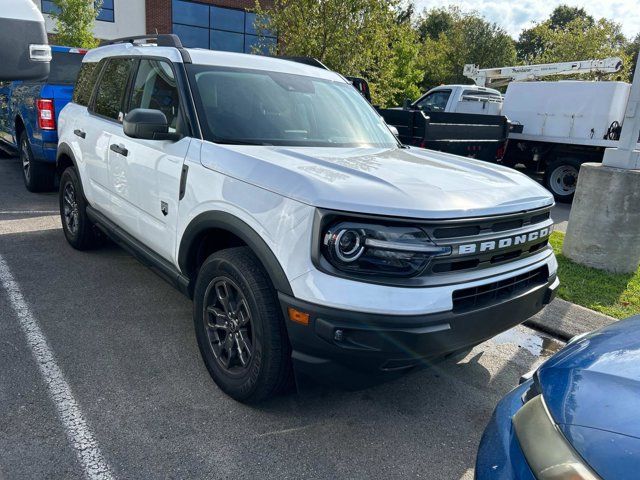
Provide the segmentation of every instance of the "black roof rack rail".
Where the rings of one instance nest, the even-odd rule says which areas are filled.
[[[150,35],[131,36],[107,40],[102,40],[98,46],[102,46],[127,43],[133,44],[145,40],[149,43],[154,43],[160,47],[172,47],[177,48],[180,52],[184,63],[191,63],[191,58],[189,54],[185,49],[179,37],[175,34],[158,34],[154,35],[148,34]]]

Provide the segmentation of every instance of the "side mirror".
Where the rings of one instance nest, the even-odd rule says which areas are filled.
[[[165,115],[161,110],[137,108],[132,110],[124,117],[123,124],[123,128],[124,134],[132,138],[152,140],[179,140],[181,136],[177,133],[169,132],[169,125]]]
[[[44,18],[32,0],[0,0],[0,43],[0,66],[0,81],[27,80],[42,80],[48,77],[50,69],[51,50],[48,44]]]
[[[409,110],[411,109],[412,101],[411,99],[407,98],[404,101],[403,105],[403,109],[405,110]]]
[[[397,137],[399,136],[399,132],[397,128],[396,127],[392,125],[388,125],[388,127],[392,134]]]

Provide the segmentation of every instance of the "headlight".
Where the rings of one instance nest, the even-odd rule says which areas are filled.
[[[441,247],[434,244],[422,229],[410,226],[381,225],[351,222],[339,222],[326,229],[322,238],[322,254],[336,268],[343,271],[358,274],[397,276],[409,277],[420,273],[434,256],[451,254],[451,247]]]
[[[553,420],[544,402],[542,395],[538,395],[526,403],[514,416],[512,420],[518,440],[528,463],[535,476],[539,480],[601,480],[587,465],[568,442]]]

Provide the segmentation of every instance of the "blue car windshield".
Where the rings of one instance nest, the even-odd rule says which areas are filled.
[[[203,134],[207,140],[218,143],[299,146],[346,147],[370,147],[391,148],[399,145],[380,116],[353,86],[347,83],[299,75],[257,70],[233,69],[200,65],[190,65],[189,73]]]

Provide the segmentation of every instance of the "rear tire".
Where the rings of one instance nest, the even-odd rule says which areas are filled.
[[[31,193],[51,191],[54,189],[55,173],[54,165],[47,163],[34,160],[31,147],[27,133],[24,131],[19,134],[19,155],[22,166],[22,173],[25,186]]]
[[[563,158],[550,162],[545,169],[544,181],[544,185],[554,196],[557,201],[563,203],[571,203],[575,194],[580,166],[582,162],[576,159],[570,158]]]
[[[99,235],[96,231],[94,226],[89,219],[86,212],[87,203],[82,192],[81,184],[78,175],[73,167],[68,167],[63,173],[60,180],[59,199],[60,212],[64,235],[71,246],[78,250],[86,250],[98,246],[100,242]]]
[[[194,292],[194,325],[200,351],[210,375],[222,391],[240,402],[255,403],[275,395],[286,387],[291,377],[290,347],[276,292],[264,268],[248,247],[237,247],[223,250],[215,253],[206,260],[199,271]]]

